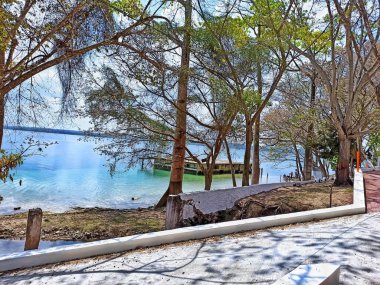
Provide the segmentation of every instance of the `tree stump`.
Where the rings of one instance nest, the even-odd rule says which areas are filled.
[[[178,228],[181,220],[182,208],[182,201],[179,195],[169,195],[167,202],[166,208],[166,212],[165,229],[168,230]]]

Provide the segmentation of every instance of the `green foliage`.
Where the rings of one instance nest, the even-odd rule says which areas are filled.
[[[0,0],[0,52],[2,49],[2,51],[6,50],[7,46],[8,45],[10,40],[9,37],[9,32],[13,25],[14,19],[12,13],[5,7],[16,2],[16,0]]]
[[[103,83],[99,84],[97,88],[91,90],[86,93],[86,105],[85,116],[90,117],[93,127],[90,131],[103,133],[113,138],[107,142],[101,141],[96,150],[106,156],[111,174],[115,174],[117,165],[120,161],[128,168],[140,163],[140,158],[148,158],[157,157],[159,153],[166,150],[168,143],[168,135],[172,135],[172,129],[155,115],[153,110],[148,109],[157,102],[151,101],[145,93],[142,94],[121,83],[118,78],[119,76],[115,71],[105,66],[101,71]],[[142,74],[138,76],[145,77]]]
[[[374,132],[369,135],[368,143],[367,145],[367,149],[373,154],[372,158],[372,162],[376,165],[378,157],[380,157],[380,132]]]
[[[115,12],[120,13],[120,12],[131,17],[136,17],[140,15],[143,9],[143,5],[141,4],[140,0],[109,0],[111,6]]]
[[[339,142],[337,132],[331,125],[326,124],[319,129],[313,146],[317,151],[320,157],[327,160],[331,163],[331,168],[336,169],[338,161],[339,147]]]
[[[26,137],[22,143],[15,149],[11,152],[0,148],[0,180],[5,182],[9,179],[12,183],[14,181],[14,177],[11,173],[11,171],[16,169],[19,166],[23,164],[25,158],[30,156],[39,155],[45,149],[49,146],[58,143],[56,142],[43,142],[33,139],[33,137]],[[20,186],[22,182],[21,179],[19,182]]]
[[[243,96],[242,96],[244,103],[244,112],[250,113],[250,114],[254,113],[256,109],[260,106],[263,100],[262,99],[261,95],[258,91],[251,88],[248,88],[243,91]]]
[[[370,134],[368,143],[368,147],[369,147],[374,150],[377,150],[377,152],[380,152],[380,132],[378,132]],[[377,154],[380,155],[380,153]]]
[[[127,125],[131,128],[137,127],[139,122],[146,124],[158,131],[164,132],[169,130],[165,125],[156,120],[152,119],[141,110],[136,97],[132,91],[122,85],[118,79],[116,74],[111,68],[105,68],[102,70],[105,81],[104,85],[100,88],[88,92],[86,99],[87,112],[97,126],[106,125],[110,119],[114,120],[117,125]]]
[[[219,60],[219,66],[226,64],[226,56],[231,56],[249,58],[253,61],[253,60],[258,58],[257,54],[258,50],[254,48],[254,43],[249,33],[249,28],[246,23],[240,18],[211,17],[202,23],[201,27],[193,31],[193,40],[195,48],[206,50],[206,51],[215,55],[214,59]]]
[[[23,156],[18,153],[9,153],[2,149],[0,149],[0,156],[1,154],[0,163],[0,180],[4,182],[8,179],[12,181],[14,180],[13,176],[10,173],[11,170],[15,169],[15,168],[23,163]]]
[[[287,41],[295,37],[301,27],[299,17],[292,17],[289,15],[287,20],[283,20],[285,15],[288,3],[286,1],[276,0],[257,0],[259,1],[254,1],[250,9],[252,13],[250,16],[246,16],[245,20],[250,27],[257,29],[260,27],[260,38],[258,39],[262,45],[270,47],[276,47],[282,49],[286,49]]]
[[[209,79],[209,84],[213,102],[217,102],[216,106],[217,110],[217,115],[222,123],[225,119],[227,122],[230,116],[234,116],[237,112],[239,108],[239,104],[236,97],[231,94],[231,89],[227,86],[226,82],[215,77],[211,76]]]

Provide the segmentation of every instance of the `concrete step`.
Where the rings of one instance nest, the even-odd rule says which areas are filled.
[[[340,265],[328,263],[321,263],[319,264],[313,264],[301,265],[271,285],[339,285]]]

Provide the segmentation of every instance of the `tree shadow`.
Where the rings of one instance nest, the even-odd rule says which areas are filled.
[[[376,284],[380,278],[379,266],[380,256],[380,228],[376,226],[380,221],[380,214],[371,214],[316,223],[305,224],[293,227],[270,229],[256,233],[248,233],[236,236],[227,236],[216,240],[211,238],[193,242],[152,248],[109,256],[99,260],[93,259],[24,271],[4,274],[0,279],[0,284],[66,284],[70,285],[89,284],[239,284],[271,284],[275,281],[302,264],[322,263],[329,262],[342,265],[341,276],[341,284]]]

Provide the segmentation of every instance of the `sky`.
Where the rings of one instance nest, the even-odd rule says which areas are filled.
[[[59,128],[79,130],[78,129],[84,130],[92,126],[91,125],[88,118],[78,118],[69,121],[67,120],[63,123],[57,118],[60,110],[60,105],[62,94],[61,84],[59,80],[57,69],[53,67],[42,72],[34,77],[33,80],[37,90],[45,99],[50,110],[41,110],[39,116],[52,118],[48,122],[44,121],[39,127]],[[168,17],[180,25],[183,20],[183,11],[178,2],[174,1],[170,4],[167,4],[162,11],[162,15]],[[214,13],[222,12],[224,4],[228,1],[224,0],[207,0],[208,8],[213,7]],[[8,111],[8,115],[5,122],[10,125],[15,124],[12,115],[13,115],[12,111]],[[325,9],[319,9],[318,8],[316,18],[321,19],[325,13]],[[195,25],[200,22],[196,17],[196,13],[194,18]],[[142,0],[144,5],[148,0]],[[46,112],[46,114],[42,113]]]

